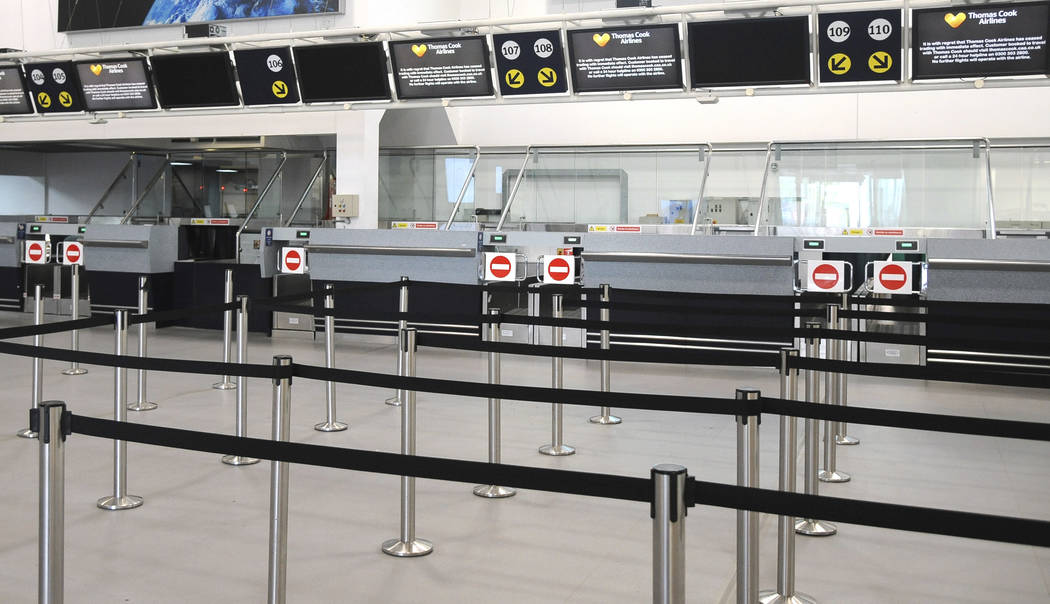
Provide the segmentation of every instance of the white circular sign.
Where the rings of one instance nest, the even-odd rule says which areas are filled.
[[[501,53],[503,57],[509,60],[516,60],[520,55],[521,50],[520,46],[516,41],[508,40],[501,45]]]
[[[45,77],[43,73],[40,69],[33,69],[30,75],[32,81],[38,86],[43,85],[45,81]]]
[[[543,58],[548,58],[554,53],[554,45],[548,38],[539,38],[534,44],[533,50],[538,57]]]
[[[871,21],[868,27],[868,34],[873,40],[882,41],[888,38],[893,33],[893,25],[886,19],[882,18],[878,18]]]
[[[844,21],[840,20],[836,20],[829,25],[826,32],[827,36],[832,42],[839,43],[846,41],[850,37],[851,29],[849,25]]]
[[[283,68],[283,61],[281,57],[275,54],[272,54],[267,57],[266,64],[270,71],[276,73],[280,72]]]
[[[60,85],[65,83],[67,79],[66,73],[60,68],[55,68],[52,73],[52,76],[55,82]]]

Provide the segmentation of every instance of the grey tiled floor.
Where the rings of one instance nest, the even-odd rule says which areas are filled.
[[[643,504],[533,492],[490,502],[470,495],[471,485],[424,480],[418,483],[418,534],[435,542],[435,554],[422,559],[394,559],[379,553],[379,543],[397,534],[398,478],[294,465],[292,469],[288,594],[290,602],[461,602],[470,601],[594,603],[643,602],[650,598],[650,520]],[[66,600],[73,603],[263,602],[266,588],[268,464],[237,468],[221,465],[217,456],[130,444],[130,491],[147,499],[142,509],[116,513],[97,510],[93,502],[111,490],[111,444],[91,437],[72,436],[67,449]],[[1050,550],[845,525],[834,538],[798,540],[798,587],[826,603],[1050,602]],[[853,482],[825,487],[822,492],[845,497],[1050,519],[1050,445],[851,425],[862,446],[839,448],[839,467],[853,474]],[[549,437],[549,406],[511,401],[504,404],[504,462],[640,476],[656,463],[681,463],[701,480],[735,481],[735,434],[732,417],[623,411],[624,424],[610,428],[586,423],[594,408],[565,407],[565,440],[580,450],[569,458],[547,458],[535,452]],[[0,369],[6,393],[0,412],[0,480],[7,487],[0,534],[0,603],[35,601],[37,444],[12,436],[26,421],[30,384],[30,360],[4,356]],[[853,377],[850,384],[851,402],[873,406],[1050,422],[1046,392]],[[324,434],[311,429],[323,416],[323,384],[297,378],[293,386],[292,436],[295,441],[389,451],[398,448],[398,411],[381,403],[390,392],[340,384],[339,418],[352,424],[349,432]],[[733,602],[735,513],[697,506],[688,517],[687,587],[690,602]],[[235,393],[212,390],[213,377],[158,373],[149,374],[151,398],[162,406],[157,411],[129,414],[134,422],[232,433]],[[735,387],[755,386],[774,394],[779,380],[771,370],[614,364],[614,390],[732,396]],[[419,394],[419,454],[478,460],[485,457],[485,400]],[[45,399],[65,399],[76,413],[106,417],[112,413],[113,370],[96,367],[80,378],[59,375],[62,364],[46,362]],[[150,351],[157,357],[218,359],[218,333],[169,328],[154,335]],[[418,361],[419,375],[467,380],[485,379],[483,355],[422,348]],[[339,366],[374,371],[393,371],[393,343],[339,336]],[[298,362],[321,363],[321,342],[251,336],[251,362],[268,363],[273,354],[291,353]],[[540,358],[504,357],[506,382],[548,386],[550,362]],[[269,436],[271,396],[266,380],[250,381],[249,434]],[[776,487],[777,417],[762,424],[761,486]],[[774,585],[775,517],[762,516],[762,586]],[[567,387],[596,387],[598,363],[565,360]],[[111,351],[113,330],[102,328],[83,333],[83,349]],[[0,328],[25,322],[25,316],[3,313]],[[66,346],[67,335],[47,336],[46,345]]]

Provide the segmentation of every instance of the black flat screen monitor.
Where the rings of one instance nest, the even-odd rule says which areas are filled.
[[[570,55],[570,66],[574,89],[578,92],[602,92],[682,88],[682,73],[678,24],[649,26],[572,30],[568,31],[568,43]]]
[[[0,66],[0,114],[8,115],[32,113],[33,109],[28,97],[25,81],[21,69],[17,66]]]
[[[72,62],[57,62],[55,63],[31,63],[24,66],[27,82],[31,96],[39,113],[63,113],[80,112],[85,110],[75,67]]]
[[[688,29],[691,76],[693,88],[737,86],[805,84],[810,82],[810,41],[809,16],[698,22],[690,23]]]
[[[86,109],[90,111],[152,109],[156,106],[149,70],[145,59],[129,58],[103,61],[80,62],[76,65]]]
[[[321,102],[387,100],[391,99],[385,53],[381,42],[368,43],[328,44],[309,46],[296,46],[294,52],[303,102]]]
[[[493,95],[488,46],[484,36],[439,39],[438,38],[389,43],[395,83],[398,97],[404,99],[425,99],[459,97],[480,97]]]
[[[182,108],[216,106],[235,106],[240,104],[240,99],[235,86],[233,69],[229,54],[224,52],[154,56],[151,60],[161,106],[165,108]]]
[[[245,105],[295,104],[299,102],[299,90],[290,47],[277,47],[234,51],[238,77]]]

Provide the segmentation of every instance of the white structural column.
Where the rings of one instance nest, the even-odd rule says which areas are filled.
[[[339,115],[336,120],[336,194],[356,194],[360,196],[360,216],[351,220],[351,228],[370,229],[378,228],[379,162],[379,127],[384,111],[348,111]]]

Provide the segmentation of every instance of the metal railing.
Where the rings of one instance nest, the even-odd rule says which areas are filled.
[[[288,158],[287,153],[282,152],[280,161],[270,178],[258,196],[255,202],[242,223],[238,228],[235,235],[235,239],[237,244],[237,261],[240,262],[242,249],[240,241],[240,237],[261,205],[265,197],[269,192],[274,184],[281,175]]]

